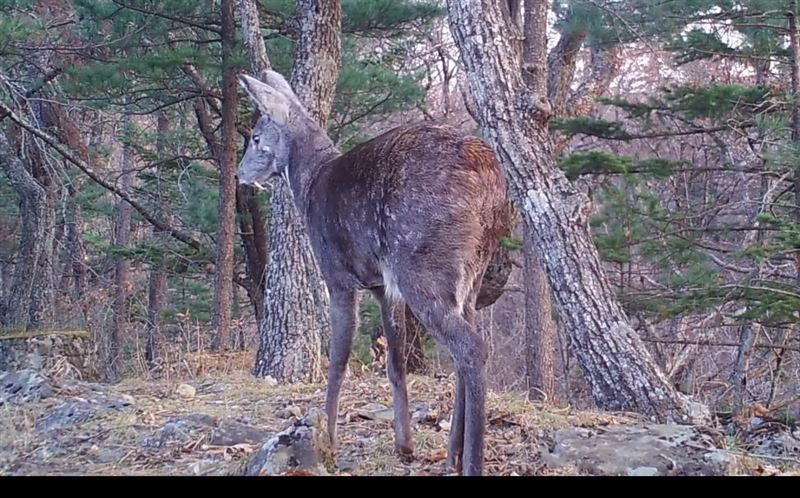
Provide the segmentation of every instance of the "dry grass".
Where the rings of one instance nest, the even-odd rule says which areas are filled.
[[[229,448],[209,446],[205,437],[178,448],[146,448],[142,440],[153,435],[172,417],[201,414],[247,424],[273,433],[286,427],[290,422],[285,413],[287,407],[297,407],[304,413],[311,407],[324,407],[324,385],[272,386],[242,370],[187,379],[153,380],[128,379],[115,386],[103,386],[98,389],[108,396],[131,396],[136,402],[130,410],[105,412],[86,422],[46,436],[35,429],[36,420],[66,400],[87,399],[93,394],[66,387],[54,398],[18,406],[0,407],[0,474],[224,474],[236,472],[252,447]],[[416,459],[406,464],[395,455],[391,420],[364,418],[362,410],[372,402],[391,407],[391,389],[385,376],[368,373],[354,373],[346,380],[341,399],[340,445],[337,458],[344,473],[374,475],[443,474],[447,435],[446,424],[452,405],[452,378],[410,377],[409,386],[412,409],[425,413],[414,426]],[[530,474],[542,470],[538,458],[540,440],[548,430],[572,424],[568,410],[545,411],[514,395],[490,393],[488,401],[487,472],[493,474]],[[196,396],[187,399],[179,396],[175,390],[182,380],[196,388]]]
[[[128,379],[115,386],[96,386],[93,391],[75,384],[63,386],[57,397],[21,406],[0,406],[0,474],[223,475],[237,473],[256,445],[243,444],[227,447],[209,445],[209,432],[199,433],[195,439],[159,448],[144,445],[172,417],[200,414],[245,424],[273,433],[282,430],[291,423],[286,408],[297,407],[304,413],[311,407],[324,407],[325,385],[270,386],[263,380],[253,378],[246,369],[209,374],[205,375],[156,380]],[[409,390],[412,412],[418,412],[414,426],[415,460],[405,463],[395,455],[391,420],[363,415],[371,402],[391,407],[391,388],[384,375],[361,371],[347,377],[341,397],[338,462],[341,474],[362,475],[439,475],[447,473],[444,462],[447,439],[447,422],[452,406],[453,377],[409,376]],[[568,472],[547,469],[540,456],[541,449],[550,443],[554,430],[572,426],[598,426],[639,421],[634,415],[576,411],[531,403],[522,394],[490,392],[488,396],[485,473],[491,475],[540,475]],[[98,394],[136,400],[130,409],[104,413],[86,422],[46,436],[34,428],[36,420],[66,400],[85,399]],[[183,398],[175,392],[181,381],[196,387],[196,396]]]

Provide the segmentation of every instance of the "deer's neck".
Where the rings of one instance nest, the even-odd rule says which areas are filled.
[[[299,211],[304,215],[307,211],[309,199],[309,193],[315,178],[326,164],[341,154],[321,127],[309,119],[309,123],[304,127],[304,131],[295,135],[292,145],[291,158],[288,169],[288,181],[294,197],[294,201]]]

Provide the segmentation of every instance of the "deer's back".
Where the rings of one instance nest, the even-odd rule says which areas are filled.
[[[316,226],[312,238],[323,272],[352,286],[367,287],[381,285],[381,276],[386,265],[399,266],[419,263],[441,266],[451,261],[466,261],[469,268],[480,266],[480,258],[488,259],[508,221],[505,181],[500,167],[491,149],[478,138],[467,136],[451,127],[421,124],[401,126],[358,146],[324,167],[312,188],[309,203],[309,222]]]

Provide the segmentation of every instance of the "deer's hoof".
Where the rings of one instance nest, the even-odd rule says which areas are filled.
[[[446,462],[447,469],[451,472],[455,472],[460,474],[462,470],[462,454],[448,454]]]
[[[412,445],[396,445],[395,448],[398,456],[402,463],[409,463],[414,460],[414,450]]]

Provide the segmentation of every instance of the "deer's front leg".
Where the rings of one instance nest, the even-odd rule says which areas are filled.
[[[328,428],[333,450],[336,451],[337,441],[337,424],[339,396],[351,350],[353,335],[357,325],[357,316],[355,310],[355,291],[331,291],[330,299],[331,313],[331,332],[329,352],[329,363],[326,402],[326,412],[328,420]]]

